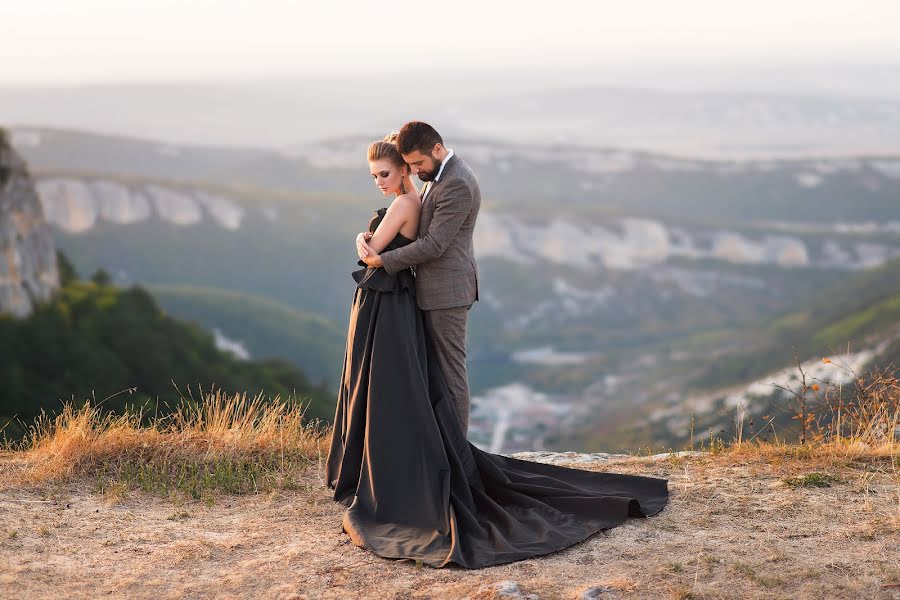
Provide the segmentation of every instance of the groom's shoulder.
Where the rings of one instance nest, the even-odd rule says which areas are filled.
[[[454,153],[448,165],[448,174],[452,177],[457,177],[467,180],[476,181],[475,175],[473,171],[465,161],[459,155]]]

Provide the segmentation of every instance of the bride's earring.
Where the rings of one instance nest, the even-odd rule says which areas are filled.
[[[400,193],[405,195],[406,191],[405,184],[405,180],[406,176],[402,174],[401,179]]]

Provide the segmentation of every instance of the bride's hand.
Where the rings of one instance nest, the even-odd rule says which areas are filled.
[[[372,236],[372,232],[361,232],[356,238],[356,243],[358,255],[360,259],[364,259],[369,253],[369,246],[365,243],[370,240]]]

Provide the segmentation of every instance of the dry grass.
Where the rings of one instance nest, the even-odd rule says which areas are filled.
[[[100,491],[134,488],[165,493],[182,491],[196,498],[204,493],[219,490],[228,492],[257,491],[290,485],[291,478],[322,455],[326,429],[318,423],[303,423],[304,404],[265,400],[261,394],[249,400],[245,394],[230,397],[214,390],[199,404],[183,403],[167,416],[154,418],[149,424],[142,424],[142,414],[106,414],[88,403],[77,409],[68,403],[56,417],[41,416],[24,441],[6,451],[7,461],[0,477],[0,485],[38,485],[64,482],[87,477],[94,478]]]
[[[787,409],[797,423],[800,445],[810,441],[827,444],[835,447],[856,446],[865,454],[870,453],[871,449],[883,446],[889,448],[900,436],[900,381],[897,377],[897,371],[892,364],[879,367],[873,367],[864,373],[858,373],[849,366],[826,357],[821,360],[825,363],[831,363],[852,382],[850,386],[810,376],[795,355],[799,381],[794,387],[777,386],[787,393],[789,399]],[[736,442],[742,442],[742,427],[737,431]]]
[[[27,442],[0,455],[0,597],[53,598],[57,597],[198,598],[502,598],[510,588],[545,599],[578,598],[591,588],[598,598],[820,598],[824,589],[833,598],[900,598],[900,452],[889,427],[857,427],[858,438],[845,434],[798,444],[745,441],[716,446],[699,456],[630,457],[605,463],[579,464],[579,468],[666,477],[670,480],[671,504],[655,518],[632,520],[563,551],[511,564],[477,570],[433,569],[407,561],[386,560],[353,546],[341,532],[342,506],[334,503],[325,485],[322,461],[328,430],[302,422],[302,406],[214,394],[201,405],[142,426],[138,416],[105,416],[92,407],[67,408],[58,417],[42,419]]]

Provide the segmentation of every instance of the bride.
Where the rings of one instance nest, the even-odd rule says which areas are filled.
[[[531,462],[482,451],[467,440],[416,302],[414,273],[408,268],[391,276],[382,268],[367,267],[351,273],[357,284],[351,308],[343,369],[326,468],[327,486],[334,491],[334,500],[345,506],[343,529],[355,544],[386,558],[414,559],[436,568],[454,564],[468,569],[511,562],[560,550],[633,517],[647,517],[662,511],[668,500],[667,480],[644,476],[595,472]],[[421,205],[408,168],[391,136],[368,147],[368,161],[373,179],[385,197],[395,196],[390,205],[375,212],[369,224],[370,246],[382,253],[415,242]]]

